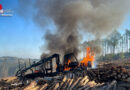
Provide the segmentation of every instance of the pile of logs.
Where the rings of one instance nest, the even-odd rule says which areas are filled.
[[[81,90],[87,88],[91,88],[90,84],[94,86],[97,85],[95,82],[91,81],[90,82],[87,76],[83,77],[80,77],[76,79],[77,78],[70,79],[72,78],[67,78],[67,76],[65,76],[61,79],[57,78],[51,80],[51,81],[44,83],[44,86],[43,84],[40,88],[39,86],[40,90]]]
[[[95,90],[93,89],[98,90],[120,90],[121,87],[121,90],[129,90],[130,88],[130,72],[126,69],[120,66],[113,66],[109,65],[103,68],[91,69],[85,70],[87,69],[80,68],[73,70],[72,71],[67,73],[64,75],[57,77],[56,77],[51,80],[52,79],[48,79],[51,81],[42,80],[42,81],[46,81],[46,83],[45,83],[38,88],[41,90],[72,90]],[[120,84],[121,83],[123,84]],[[40,89],[41,88],[43,89]]]
[[[128,82],[118,81],[114,80],[110,82],[104,83],[97,83],[94,81],[90,81],[88,76],[81,77],[75,78],[70,78],[69,79],[70,75],[65,75],[65,76],[61,78],[62,77],[57,77],[50,79],[48,77],[48,81],[47,79],[37,81],[36,80],[34,84],[34,81],[28,86],[23,89],[26,90],[31,90],[32,88],[34,89],[35,87],[35,90],[130,90],[130,81]]]
[[[105,67],[100,68],[92,69],[78,68],[68,73],[67,74],[68,77],[71,78],[76,78],[81,77],[88,76],[89,80],[91,81],[95,81],[97,83],[112,82],[113,80],[120,81],[127,81],[128,79],[129,77],[130,79],[130,70],[128,70],[125,68],[121,66],[110,65],[106,65]]]
[[[130,76],[130,71],[129,71],[126,69],[120,66],[113,66],[111,67],[107,67],[95,69],[87,70],[86,72],[90,79],[91,80],[93,80],[98,83],[106,82],[110,82],[114,80],[119,81],[126,81]]]
[[[52,77],[36,78],[36,79],[31,81],[26,85],[18,85],[13,84],[13,86],[10,86],[5,89],[15,89],[30,90],[63,90],[120,90],[121,87],[122,89],[121,90],[130,90],[130,71],[120,66],[106,65],[107,66],[103,68],[89,69],[83,68],[83,67],[75,69],[71,71],[69,71],[63,74],[64,73],[59,74],[58,76]],[[125,86],[126,89],[124,89]]]

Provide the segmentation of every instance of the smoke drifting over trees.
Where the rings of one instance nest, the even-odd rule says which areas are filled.
[[[96,53],[96,55],[100,55],[102,51],[101,46],[101,41],[99,40],[92,40],[87,42],[86,40],[82,45],[83,49],[82,51],[87,52],[85,51],[87,50],[84,51],[84,50],[87,46],[91,48],[92,51]]]
[[[33,17],[34,22],[43,27],[47,24],[49,24],[49,21],[52,21],[55,25],[57,29],[57,31],[53,34],[52,34],[49,32],[46,33],[45,37],[47,44],[47,48],[49,51],[50,52],[54,53],[59,51],[59,50],[62,52],[59,52],[64,54],[68,53],[73,52],[76,54],[78,54],[80,42],[81,41],[80,38],[81,37],[79,33],[80,32],[85,31],[83,32],[88,32],[95,36],[96,39],[100,39],[103,36],[110,33],[121,25],[129,10],[130,4],[130,0],[36,0],[32,5],[36,8],[36,12],[35,10]],[[27,5],[25,1],[27,0],[19,0],[20,5]],[[30,2],[32,1],[30,0],[29,0]],[[18,10],[20,11],[22,9]],[[23,13],[22,12],[18,12],[21,13]]]

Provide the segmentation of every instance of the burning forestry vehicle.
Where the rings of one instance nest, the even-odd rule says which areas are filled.
[[[85,56],[83,60],[79,62],[75,55],[72,53],[71,53],[64,55],[64,59],[63,62],[64,60],[63,64],[61,64],[60,55],[58,54],[54,54],[51,56],[44,58],[43,58],[39,61],[38,62],[34,62],[31,66],[31,63],[29,67],[26,67],[26,64],[25,67],[21,67],[19,63],[19,69],[16,73],[16,76],[21,80],[34,79],[38,77],[46,77],[44,76],[50,77],[55,76],[59,74],[63,73],[63,74],[73,70],[77,68],[85,68],[83,69],[91,68],[93,64],[94,60],[94,53],[92,52],[91,51],[89,47],[87,47],[86,52],[86,58]],[[74,60],[71,60],[72,59]]]
[[[29,67],[26,67],[26,64],[23,68],[19,63],[19,70],[17,71],[15,79],[10,80],[3,80],[5,79],[0,80],[0,89],[5,90],[51,90],[130,90],[130,66],[128,66],[125,64],[121,66],[120,66],[115,63],[105,63],[101,65],[100,65],[96,68],[90,68],[93,66],[95,58],[94,51],[93,53],[89,47],[87,48],[86,49],[86,57],[82,58],[84,59],[80,61],[77,60],[76,56],[72,53],[71,53],[64,55],[63,65],[61,62],[59,54],[54,54],[51,56],[42,58],[41,60],[32,64],[31,63]],[[127,64],[128,65],[130,65],[130,62],[126,62]]]

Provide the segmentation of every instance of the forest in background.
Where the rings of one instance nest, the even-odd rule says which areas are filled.
[[[117,60],[126,59],[130,58],[130,30],[126,29],[124,34],[123,35],[117,31],[115,31],[111,34],[107,37],[109,38],[104,39],[102,42],[103,52],[99,59],[100,60]]]
[[[85,57],[86,51],[85,49],[86,47],[87,46],[91,47],[92,51],[94,51],[97,56],[98,56],[98,60],[102,61],[113,60],[117,60],[126,59],[130,58],[130,30],[126,29],[124,34],[123,34],[116,30],[109,35],[108,34],[107,38],[101,40],[97,40],[87,41],[82,44],[82,46],[81,46]]]

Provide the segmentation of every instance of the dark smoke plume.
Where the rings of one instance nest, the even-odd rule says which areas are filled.
[[[83,51],[87,52],[86,51],[85,48],[88,47],[92,48],[91,49],[91,51],[93,51],[96,55],[100,55],[102,51],[101,47],[100,43],[101,45],[101,41],[99,40],[92,40],[87,42],[86,40],[82,45],[83,47]]]
[[[59,52],[65,54],[70,52],[74,52],[77,56],[79,50],[80,38],[79,39],[80,35],[79,32],[86,31],[84,32],[88,32],[94,35],[96,39],[100,39],[101,37],[110,33],[121,25],[129,10],[128,10],[130,7],[130,0],[36,0],[34,6],[35,7],[37,11],[35,13],[33,17],[34,22],[35,22],[42,27],[43,27],[48,24],[52,21],[55,25],[57,29],[57,31],[53,34],[52,34],[49,32],[46,33],[45,38],[47,42],[47,49],[48,49],[50,53]],[[21,3],[25,3],[26,0],[21,0]],[[79,28],[80,26],[80,30]]]

